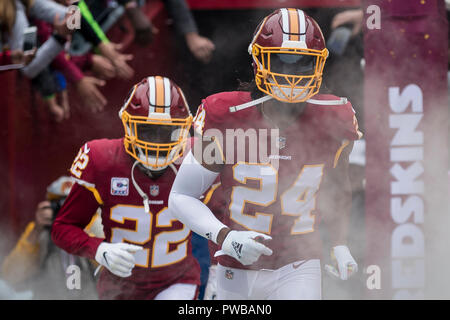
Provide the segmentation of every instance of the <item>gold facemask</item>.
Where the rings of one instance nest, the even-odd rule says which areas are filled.
[[[127,110],[128,105],[132,99],[130,98],[121,110],[120,115],[125,132],[124,145],[127,153],[146,167],[151,170],[161,170],[181,157],[185,148],[189,133],[189,130],[193,120],[191,115],[184,119],[172,118],[167,114],[152,112],[149,117],[131,115]],[[134,88],[132,95],[136,89]]]
[[[328,56],[328,49],[319,50],[298,48],[268,47],[262,47],[257,44],[252,44],[252,56],[256,65],[256,70],[255,79],[257,87],[263,92],[271,96],[280,101],[291,103],[295,103],[304,102],[319,92],[320,87],[322,83],[322,75],[325,62]],[[310,62],[310,68],[306,71],[307,65],[302,66],[294,64],[302,59]],[[287,74],[283,69],[283,63],[278,60],[284,60],[284,66],[291,69]]]

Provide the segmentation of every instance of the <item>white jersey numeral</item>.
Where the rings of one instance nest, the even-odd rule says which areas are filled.
[[[80,148],[79,152],[74,160],[70,170],[72,174],[78,178],[80,178],[82,174],[82,172],[86,167],[89,161],[89,157],[88,154],[90,150],[87,146],[87,144],[86,144],[81,148]]]
[[[229,205],[231,219],[247,229],[269,234],[271,233],[273,214],[256,211],[254,215],[244,214],[246,204],[252,204],[264,207],[267,207],[276,201],[278,192],[278,171],[269,164],[245,163],[239,163],[233,166],[233,178],[240,183],[247,185],[253,183],[252,187],[242,186],[236,186],[232,188],[230,207]],[[315,217],[311,213],[315,208],[316,195],[322,180],[324,164],[318,165],[305,165],[300,172],[292,186],[285,191],[280,197],[281,211],[282,215],[298,216],[291,229],[291,234],[299,234],[313,232],[314,228]]]
[[[110,219],[118,223],[123,224],[127,221],[135,222],[135,227],[132,229],[117,227],[111,229],[111,243],[117,243],[124,242],[143,245],[150,241],[152,236],[152,224],[155,223],[155,227],[161,228],[164,227],[171,227],[175,221],[167,207],[158,212],[155,216],[155,222],[152,221],[153,213],[146,213],[143,206],[119,205],[112,208]],[[145,267],[151,267],[155,268],[169,265],[183,260],[187,255],[188,237],[191,231],[183,225],[183,228],[172,231],[161,232],[155,235],[152,249],[146,248],[140,251],[135,254],[136,266]],[[177,244],[176,249],[169,251],[169,244]]]

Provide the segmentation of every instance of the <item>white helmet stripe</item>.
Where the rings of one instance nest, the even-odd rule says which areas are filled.
[[[289,40],[290,27],[289,22],[288,10],[284,8],[282,10],[281,8],[282,20],[282,24],[283,38],[283,42]]]
[[[170,82],[168,78],[164,77],[163,79],[164,83],[164,90],[165,100],[164,98],[165,111],[166,113],[170,113],[170,108],[166,108],[169,107],[171,104],[171,89]]]
[[[304,12],[301,10],[296,10],[298,11],[299,21],[299,25],[300,25],[299,29],[300,37],[300,41],[306,42],[306,21]]]
[[[150,112],[151,113],[155,112],[155,108],[154,105],[156,105],[156,87],[155,78],[153,77],[148,77],[147,80],[148,80],[149,90],[149,115],[147,116],[150,116]]]

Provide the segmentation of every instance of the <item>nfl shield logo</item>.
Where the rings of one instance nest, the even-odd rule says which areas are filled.
[[[150,188],[150,195],[154,197],[158,196],[159,194],[159,185],[151,185]]]
[[[233,279],[234,274],[232,270],[228,269],[225,271],[225,277],[230,280]]]
[[[277,142],[276,144],[278,148],[278,149],[282,149],[285,148],[286,144],[286,138],[284,137],[279,137]]]

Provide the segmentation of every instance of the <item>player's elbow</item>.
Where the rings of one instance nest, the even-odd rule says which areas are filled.
[[[197,208],[199,201],[201,204],[201,201],[189,195],[184,194],[178,191],[172,189],[169,195],[168,204],[168,208],[172,214],[174,218],[180,221],[184,224],[191,225],[192,221],[195,221],[196,219],[193,208]]]
[[[56,246],[61,247],[64,243],[64,236],[67,232],[68,231],[65,227],[64,223],[62,223],[57,219],[56,218],[52,225],[50,236],[51,234],[51,239]]]

